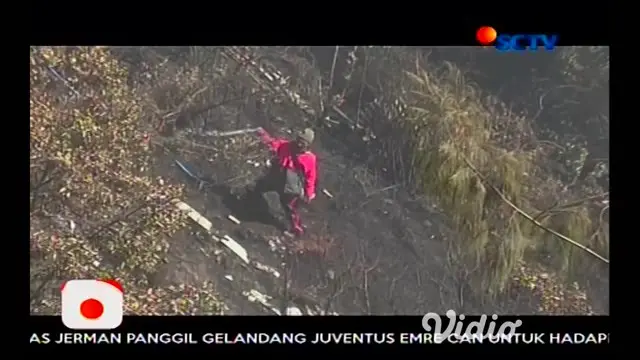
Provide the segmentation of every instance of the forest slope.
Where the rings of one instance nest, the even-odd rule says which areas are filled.
[[[103,48],[32,48],[32,285],[53,279],[110,275],[132,283],[131,301],[146,304],[129,310],[135,313],[221,313],[223,298],[234,313],[256,313],[241,309],[224,279],[231,271],[240,283],[275,294],[290,293],[282,302],[304,297],[322,308],[340,313],[411,314],[452,309],[467,312],[525,313],[590,313],[584,292],[572,285],[567,288],[561,269],[576,266],[600,269],[588,256],[567,246],[555,257],[558,241],[523,218],[497,194],[504,194],[528,213],[537,214],[543,226],[556,229],[602,252],[608,249],[607,224],[598,221],[593,201],[573,201],[580,192],[563,190],[563,181],[538,181],[549,178],[536,161],[546,154],[525,120],[506,112],[496,99],[482,100],[453,65],[442,70],[419,55],[404,49],[363,48],[330,58],[326,67],[306,48],[204,48],[120,49],[114,54]],[[320,186],[334,194],[333,198],[322,197],[305,212],[312,235],[302,243],[306,254],[290,257],[267,246],[280,235],[271,227],[252,220],[237,226],[223,219],[229,214],[243,215],[228,199],[257,176],[267,155],[251,137],[217,140],[201,136],[202,131],[238,128],[259,125],[284,135],[292,129],[313,125],[320,136],[316,148],[321,160]],[[213,221],[219,230],[236,238],[263,262],[278,267],[284,256],[291,283],[265,278],[240,266],[220,267],[214,244],[185,227],[188,221],[165,201],[180,197]],[[213,188],[200,188],[174,167],[179,158],[210,179]],[[50,313],[52,300],[34,290],[32,311]],[[153,308],[176,290],[173,308]],[[552,261],[540,262],[540,250],[552,254]],[[96,84],[95,69],[106,72]],[[124,150],[105,144],[117,144],[126,139]],[[95,243],[96,229],[107,236]],[[603,201],[597,191],[586,196]],[[508,127],[495,128],[496,118]],[[109,200],[103,211],[95,205]],[[491,290],[492,296],[481,296],[485,288]],[[54,110],[67,116],[47,116]],[[102,200],[97,190],[111,195]],[[55,179],[43,174],[54,170]],[[273,82],[275,73],[286,74]],[[61,149],[50,153],[37,149]],[[44,198],[47,205],[35,205]]]

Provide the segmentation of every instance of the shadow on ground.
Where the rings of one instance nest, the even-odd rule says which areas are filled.
[[[264,196],[251,197],[247,196],[250,187],[238,190],[234,190],[231,186],[225,185],[213,185],[206,189],[220,198],[223,206],[228,210],[230,214],[243,223],[256,223],[268,226],[271,226],[280,231],[286,230],[285,224],[282,218],[277,213],[283,212],[269,200],[278,195],[274,193],[269,193]]]

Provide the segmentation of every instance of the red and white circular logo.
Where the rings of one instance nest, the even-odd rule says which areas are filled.
[[[122,323],[123,313],[123,290],[121,285],[115,280],[72,280],[67,282],[62,286],[61,295],[62,320],[64,325],[71,329],[115,329]]]

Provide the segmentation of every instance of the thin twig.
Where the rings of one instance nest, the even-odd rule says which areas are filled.
[[[609,205],[608,205],[604,207],[603,207],[600,213],[599,218],[598,226],[596,230],[594,232],[590,239],[590,241],[593,241],[597,236],[601,230],[602,229],[602,225],[604,220],[604,216],[606,212],[609,208]]]
[[[383,192],[400,187],[403,184],[396,184],[394,185],[388,186],[374,191],[370,193],[366,194],[366,197],[370,197],[376,194]]]
[[[63,82],[63,84],[75,94],[78,98],[82,98],[83,96],[65,79],[55,70],[51,67],[47,65],[46,66],[47,68],[52,75],[58,79]]]
[[[371,306],[369,294],[369,288],[368,273],[373,270],[377,267],[380,259],[380,255],[379,254],[374,264],[367,268],[363,268],[363,291],[365,299],[365,302],[367,310],[367,315],[371,315]]]
[[[329,87],[328,91],[328,95],[331,96],[332,92],[334,78],[335,70],[336,65],[339,52],[339,46],[336,46],[334,52],[334,53],[330,74]],[[331,99],[328,99],[328,103],[331,103]]]
[[[587,197],[564,205],[558,206],[558,200],[550,207],[542,211],[534,217],[535,220],[539,219],[546,214],[551,212],[555,212],[577,206],[582,204],[588,201],[593,200],[604,197],[609,195],[609,192],[603,193]]]
[[[356,128],[359,124],[361,111],[361,102],[364,89],[364,81],[362,81],[366,76],[368,64],[368,59],[366,56],[366,52],[364,52],[365,56],[363,69],[361,77],[361,80],[359,92],[357,107],[356,122]]]
[[[564,88],[573,88],[579,91],[589,91],[590,89],[574,85],[570,85],[566,84],[568,85],[563,85],[547,90],[544,94],[540,96],[539,101],[539,108],[537,113],[533,117],[531,121],[535,121],[541,114],[544,110],[545,109],[544,104],[544,100],[547,95],[553,91]]]

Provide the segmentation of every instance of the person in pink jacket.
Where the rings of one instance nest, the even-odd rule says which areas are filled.
[[[281,204],[290,223],[290,231],[295,235],[302,235],[304,231],[298,211],[299,201],[304,201],[308,203],[316,197],[317,166],[316,155],[310,151],[310,147],[314,140],[315,134],[311,128],[298,133],[294,141],[281,138],[274,138],[263,129],[260,129],[258,133],[263,141],[275,155],[270,168],[266,174],[258,180],[248,195],[254,198],[268,192],[273,191],[278,193]]]

